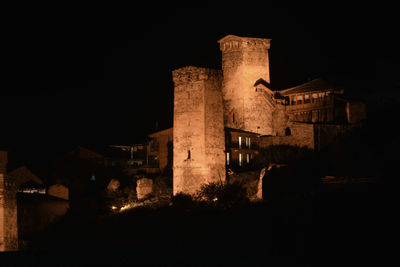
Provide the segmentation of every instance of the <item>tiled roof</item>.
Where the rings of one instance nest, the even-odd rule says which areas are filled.
[[[282,95],[286,95],[300,93],[311,92],[320,91],[324,91],[330,89],[337,89],[335,86],[329,83],[325,80],[321,78],[317,78],[317,79],[312,80],[303,84],[293,87],[278,91]]]

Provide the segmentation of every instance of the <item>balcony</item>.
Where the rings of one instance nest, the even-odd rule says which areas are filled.
[[[290,112],[317,109],[325,108],[333,106],[334,103],[333,98],[332,96],[328,96],[321,99],[319,98],[317,99],[313,99],[313,101],[306,103],[302,102],[301,104],[295,104],[287,105],[286,108],[288,112]]]

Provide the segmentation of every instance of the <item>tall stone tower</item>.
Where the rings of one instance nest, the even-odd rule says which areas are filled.
[[[17,214],[16,187],[14,183],[8,180],[6,175],[7,159],[7,151],[0,151],[0,251],[9,251],[18,249],[18,237]]]
[[[222,82],[222,75],[221,71],[211,69],[188,66],[173,71],[172,74],[175,88],[174,91],[174,111],[173,134],[173,194],[182,193],[193,194],[200,188],[202,184],[218,181],[225,181],[225,155],[224,151],[225,147],[222,98],[221,88]]]
[[[218,41],[222,52],[222,66],[224,79],[222,89],[224,104],[224,120],[225,126],[245,130],[262,134],[273,134],[272,117],[273,108],[267,99],[269,96],[256,91],[254,87],[255,82],[261,78],[269,83],[270,81],[269,58],[270,39],[240,37],[232,35],[228,35]]]

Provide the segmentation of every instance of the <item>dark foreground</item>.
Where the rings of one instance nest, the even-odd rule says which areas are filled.
[[[137,265],[142,264],[164,264],[173,265],[180,264],[194,266],[228,266],[303,265],[324,266],[329,263],[350,264],[357,266],[373,262],[380,265],[393,264],[397,262],[398,238],[398,207],[394,204],[398,201],[397,188],[371,184],[369,185],[349,185],[333,190],[323,189],[317,194],[300,199],[268,203],[253,204],[245,208],[226,211],[203,207],[192,208],[174,207],[166,207],[155,209],[143,208],[129,211],[115,216],[105,217],[70,216],[47,231],[31,238],[30,245],[36,248],[24,251],[4,253],[0,254],[1,266],[13,265],[54,266],[107,265],[111,266],[121,264]]]

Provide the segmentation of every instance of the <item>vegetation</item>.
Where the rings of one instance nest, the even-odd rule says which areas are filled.
[[[229,183],[213,182],[208,184],[202,185],[199,191],[196,196],[197,200],[203,201],[207,204],[215,207],[225,209],[229,209],[241,207],[245,206],[249,201],[246,194],[246,190],[243,182],[235,182]]]

